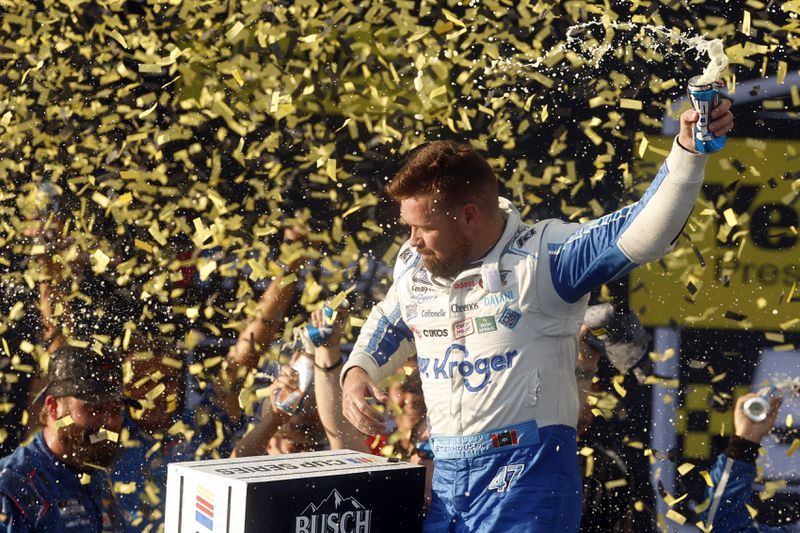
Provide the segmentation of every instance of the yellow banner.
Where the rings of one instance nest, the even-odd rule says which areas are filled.
[[[638,268],[630,277],[630,304],[645,325],[660,326],[675,324],[692,327],[786,331],[800,331],[800,223],[800,140],[729,139],[724,149],[710,157],[706,170],[705,184],[685,231],[691,242],[684,236],[679,239],[676,250],[662,261]],[[636,165],[637,178],[652,181],[673,139],[657,137],[650,139],[643,157]]]

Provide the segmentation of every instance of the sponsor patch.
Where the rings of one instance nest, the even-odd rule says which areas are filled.
[[[412,320],[412,319],[417,317],[417,305],[415,304],[410,304],[405,306],[406,318],[406,320]]]
[[[450,309],[452,313],[464,313],[462,312],[477,310],[479,305],[476,303],[470,304],[451,304]]]
[[[429,278],[428,273],[425,269],[421,268],[415,272],[412,277],[412,281],[422,284],[429,285],[433,285]]]
[[[532,228],[522,235],[517,239],[516,244],[518,248],[522,248],[528,241],[532,237],[536,234],[536,228]]]
[[[483,298],[483,305],[488,307],[489,306],[501,305],[507,302],[512,302],[514,299],[514,294],[513,290],[508,290],[503,292],[497,293],[493,293]]]
[[[475,331],[474,323],[472,318],[467,318],[453,324],[453,338],[462,338],[470,335],[474,333]]]
[[[443,358],[431,358],[418,354],[418,364],[420,373],[427,378],[436,380],[443,379],[450,380],[460,375],[463,379],[461,383],[468,392],[475,393],[479,392],[491,383],[493,374],[501,373],[513,367],[513,361],[518,355],[518,351],[510,351],[485,357],[479,357],[471,360],[465,345],[459,344],[452,344],[446,351]]]
[[[478,285],[479,284],[475,280],[471,280],[463,281],[464,280],[456,282],[452,285],[453,289],[470,289]]]
[[[413,256],[413,252],[411,248],[407,248],[402,252],[401,252],[399,257],[404,263],[408,263],[412,258]]]
[[[414,301],[420,304],[429,301],[433,300],[437,298],[437,295],[433,294],[415,294],[410,297],[414,300]]]
[[[514,329],[517,325],[521,316],[521,314],[508,308],[506,308],[503,312],[498,320],[499,323],[510,329]]]
[[[485,316],[483,317],[476,317],[475,322],[478,335],[479,334],[491,332],[497,330],[496,322],[493,316]]]
[[[518,444],[518,439],[516,430],[512,430],[490,435],[493,443],[493,448],[498,448],[507,446],[516,445]]]

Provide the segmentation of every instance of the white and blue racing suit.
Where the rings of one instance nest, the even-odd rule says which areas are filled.
[[[374,307],[361,331],[342,376],[353,366],[362,367],[376,383],[391,374],[412,356],[417,355],[429,420],[435,463],[432,506],[426,519],[426,531],[577,531],[580,521],[582,484],[577,464],[575,429],[580,411],[576,378],[577,337],[591,289],[626,274],[636,266],[660,258],[672,248],[690,214],[702,183],[706,157],[683,150],[676,142],[657,176],[640,201],[584,225],[549,219],[530,225],[523,223],[517,210],[505,199],[498,200],[507,220],[502,236],[486,256],[451,279],[432,277],[408,242],[400,250],[395,267],[394,282],[385,299]]]

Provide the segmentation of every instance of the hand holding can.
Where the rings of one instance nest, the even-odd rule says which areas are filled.
[[[706,83],[701,80],[701,76],[695,76],[688,81],[688,94],[693,107],[698,113],[699,117],[694,126],[693,134],[695,150],[700,153],[712,153],[720,150],[726,144],[726,135],[724,134],[718,136],[710,129],[712,113],[720,104],[720,96],[719,91],[723,84],[719,81]]]

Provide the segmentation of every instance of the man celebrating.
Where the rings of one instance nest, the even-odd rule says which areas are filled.
[[[43,429],[28,446],[19,447],[14,453],[0,461],[0,531],[19,533],[30,532],[115,532],[124,530],[124,517],[114,498],[106,471],[111,464],[118,447],[118,439],[122,424],[123,399],[121,366],[119,360],[109,355],[100,355],[88,348],[77,348],[64,343],[51,355],[48,371],[48,384],[43,392],[45,398],[41,418]]]
[[[580,406],[575,374],[578,334],[591,290],[669,252],[687,220],[701,185],[707,156],[695,154],[692,129],[699,116],[692,109],[681,116],[681,130],[662,168],[640,201],[584,225],[545,219],[531,226],[521,222],[519,212],[506,200],[498,197],[498,181],[487,162],[470,146],[446,141],[432,142],[413,154],[389,184],[387,193],[400,203],[401,216],[411,229],[411,237],[397,255],[393,284],[384,300],[374,307],[342,372],[344,414],[361,432],[375,434],[383,430],[383,417],[368,403],[369,396],[383,402],[385,396],[375,385],[416,353],[427,404],[435,466],[431,508],[426,519],[425,531],[578,531],[581,512],[581,478],[577,467],[575,430]],[[733,129],[730,101],[724,100],[712,115],[711,131],[719,136]]]

